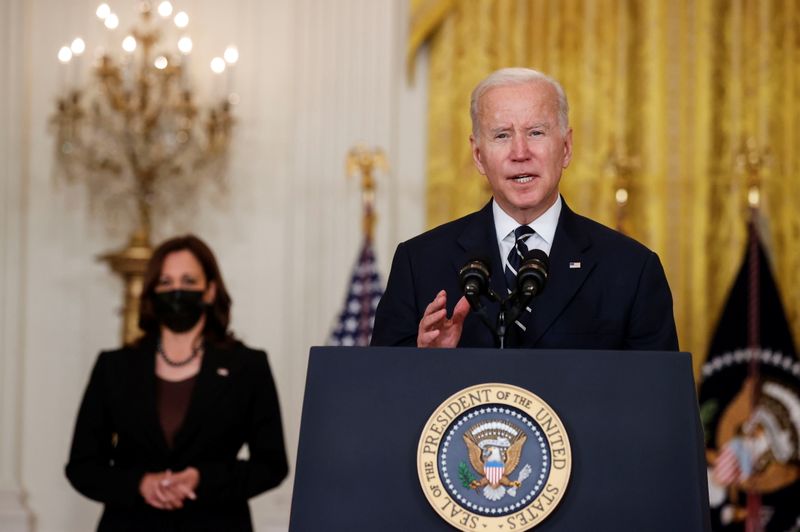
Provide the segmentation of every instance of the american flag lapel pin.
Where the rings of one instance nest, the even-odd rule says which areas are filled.
[[[222,377],[227,377],[229,374],[229,370],[226,368],[221,367],[216,370],[217,374]]]
[[[580,269],[581,267],[581,262],[579,261],[571,261],[569,264],[569,268],[572,269]]]

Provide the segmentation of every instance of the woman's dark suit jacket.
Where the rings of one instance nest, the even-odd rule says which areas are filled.
[[[252,531],[248,498],[278,485],[288,472],[277,395],[265,352],[251,349],[238,342],[229,347],[219,348],[207,344],[186,417],[171,449],[167,446],[156,411],[155,342],[99,354],[78,414],[66,475],[73,486],[85,496],[105,504],[98,531]],[[182,510],[159,510],[147,505],[139,492],[140,481],[146,472],[179,471],[189,466],[197,468],[200,474],[196,501],[186,500]],[[249,447],[249,460],[237,460],[237,454],[245,442]]]

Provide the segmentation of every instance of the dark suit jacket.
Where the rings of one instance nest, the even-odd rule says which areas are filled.
[[[147,342],[140,346],[100,353],[79,410],[66,474],[73,486],[85,496],[105,504],[98,531],[252,531],[247,499],[279,484],[288,472],[277,395],[265,352],[250,349],[238,342],[229,348],[222,349],[207,345],[185,420],[175,439],[174,448],[168,448],[159,423],[155,399],[155,343]],[[183,509],[171,511],[158,510],[146,504],[139,493],[139,483],[145,472],[178,471],[190,466],[196,467],[201,472],[196,501],[186,501]],[[249,449],[249,461],[236,460],[237,453],[246,441]]]
[[[563,203],[549,258],[549,277],[544,291],[531,302],[532,313],[528,313],[519,320],[527,327],[525,332],[510,325],[506,343],[509,347],[599,349],[676,350],[678,343],[672,308],[672,299],[662,266],[656,254],[634,240],[573,212]],[[462,295],[457,272],[468,260],[482,256],[490,259],[492,287],[500,294],[507,293],[490,202],[480,211],[433,229],[399,245],[395,254],[386,290],[377,309],[371,345],[416,345],[418,326],[426,307],[443,288],[447,291],[448,316]],[[497,345],[493,334],[473,312],[465,320],[459,347],[491,347]],[[499,304],[487,305],[492,321],[498,313]]]

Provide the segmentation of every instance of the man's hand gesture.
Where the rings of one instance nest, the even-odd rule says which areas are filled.
[[[470,310],[470,305],[463,295],[456,305],[451,318],[447,319],[447,293],[442,289],[427,307],[419,324],[417,343],[418,347],[456,347],[461,336],[465,319]]]

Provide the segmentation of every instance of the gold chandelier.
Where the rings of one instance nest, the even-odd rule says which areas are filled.
[[[56,170],[68,180],[86,183],[91,202],[111,225],[127,227],[132,233],[127,248],[102,256],[126,281],[123,337],[127,342],[137,336],[138,302],[144,265],[151,254],[150,240],[153,217],[166,220],[182,209],[191,210],[192,200],[203,184],[212,183],[222,187],[233,123],[232,106],[239,99],[229,88],[231,70],[239,58],[237,49],[230,45],[222,56],[211,60],[211,69],[218,78],[211,85],[217,89],[212,102],[204,106],[199,105],[190,79],[188,66],[193,44],[186,31],[190,17],[183,11],[173,14],[173,5],[166,0],[155,6],[150,0],[140,3],[138,20],[116,50],[98,48],[88,77],[82,80],[81,63],[87,45],[79,36],[59,50],[58,57],[69,80],[61,90],[52,124],[56,140]],[[112,36],[121,22],[105,2],[95,12]],[[227,84],[218,79],[227,70]]]

